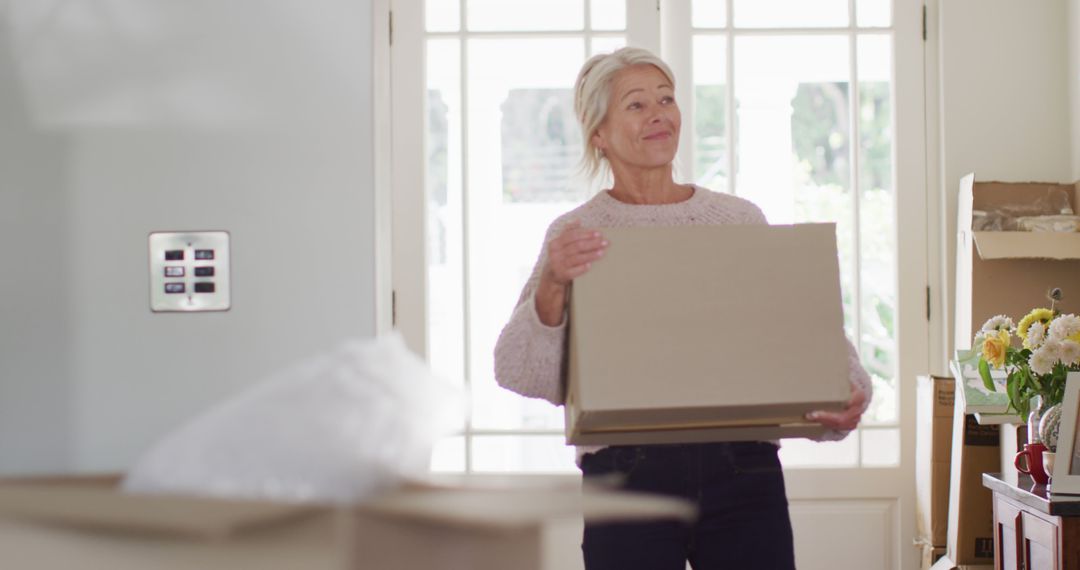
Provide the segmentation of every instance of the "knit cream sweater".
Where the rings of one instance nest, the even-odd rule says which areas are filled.
[[[496,380],[501,386],[528,397],[543,399],[557,405],[564,404],[563,381],[566,339],[566,316],[558,326],[547,326],[540,321],[535,306],[535,294],[546,259],[547,244],[562,232],[567,223],[577,220],[586,228],[650,226],[749,224],[767,224],[766,218],[757,206],[744,199],[695,187],[694,195],[683,202],[660,205],[635,205],[618,201],[605,191],[599,193],[587,202],[556,219],[547,230],[540,256],[522,292],[518,303],[497,342],[494,355]],[[861,365],[855,349],[849,344],[850,383],[862,386],[866,392],[868,406],[872,389],[869,377]],[[838,441],[849,433],[829,430],[822,439]],[[582,454],[600,448],[579,448],[578,457]]]

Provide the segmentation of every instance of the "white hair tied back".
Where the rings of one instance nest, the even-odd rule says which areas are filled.
[[[578,75],[575,85],[574,109],[582,131],[584,143],[584,149],[580,167],[588,179],[592,180],[608,166],[602,151],[593,145],[592,138],[606,117],[610,96],[611,84],[617,72],[632,66],[645,64],[654,66],[664,74],[674,88],[675,84],[674,75],[668,65],[657,56],[645,49],[633,47],[625,47],[609,54],[599,54],[586,61]]]

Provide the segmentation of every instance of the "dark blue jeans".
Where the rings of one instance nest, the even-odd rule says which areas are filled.
[[[793,538],[783,477],[775,445],[764,441],[676,445],[613,446],[583,456],[581,467],[586,478],[609,476],[622,477],[621,489],[660,494],[688,499],[697,505],[700,517],[692,524],[669,521],[638,523],[586,524],[582,546],[586,570],[685,570],[687,560],[695,570],[745,569],[766,570],[789,570],[794,568]]]

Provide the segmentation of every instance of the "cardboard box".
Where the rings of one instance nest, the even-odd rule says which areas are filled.
[[[950,475],[947,544],[948,558],[956,565],[992,564],[994,548],[992,492],[982,485],[982,473],[987,472],[996,472],[1000,465],[1000,431],[997,425],[979,425],[973,414],[966,414],[964,390],[956,390],[955,397]]]
[[[606,256],[574,283],[570,305],[569,358],[566,409],[567,442],[574,444],[625,444],[776,439],[783,437],[814,437],[822,432],[821,426],[804,420],[805,412],[817,409],[842,409],[850,396],[848,356],[844,335],[834,224],[810,224],[791,226],[750,225],[613,228],[601,230],[610,243]]]
[[[391,493],[355,508],[122,494],[114,490],[115,478],[63,478],[0,483],[0,550],[5,568],[66,568],[128,570],[231,569],[362,570],[413,570],[421,567],[448,570],[556,570],[557,562],[546,559],[542,541],[545,525],[565,519],[610,520],[689,519],[694,511],[687,503],[668,498],[621,493],[531,488],[498,490],[417,488]]]
[[[964,565],[959,565],[951,561],[947,554],[937,560],[930,568],[932,570],[995,570],[994,564]]]
[[[943,548],[947,541],[949,490],[952,453],[955,382],[951,377],[923,376],[918,378],[916,409],[916,504],[918,536],[925,540],[925,546]]]
[[[961,179],[958,206],[955,345],[957,349],[970,348],[974,334],[985,321],[994,315],[1005,314],[1017,320],[1034,308],[1047,305],[1046,292],[1053,287],[1070,288],[1080,281],[1080,233],[1048,233],[1013,231],[990,232],[973,230],[973,210],[986,211],[1012,204],[1026,204],[1047,195],[1048,189],[1059,188],[1066,190],[1074,211],[1080,212],[1080,184],[977,182],[973,172]]]
[[[920,570],[930,570],[932,566],[945,556],[946,550],[945,546],[936,546],[923,542],[918,542],[917,545],[920,550]]]

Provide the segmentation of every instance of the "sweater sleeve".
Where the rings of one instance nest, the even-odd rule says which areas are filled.
[[[565,313],[560,324],[553,327],[542,323],[536,310],[535,295],[547,254],[547,244],[557,235],[563,224],[557,219],[548,230],[540,256],[524,288],[508,322],[504,327],[496,343],[494,356],[495,378],[500,386],[525,396],[543,399],[557,405],[564,403],[563,382],[567,317]]]
[[[857,386],[862,388],[866,396],[861,412],[865,412],[868,408],[872,398],[873,389],[870,377],[862,365],[858,354],[855,348],[849,340],[847,343],[848,352],[849,374],[849,381],[853,388]],[[828,429],[817,439],[820,441],[838,441],[846,438],[851,430],[840,430]]]

